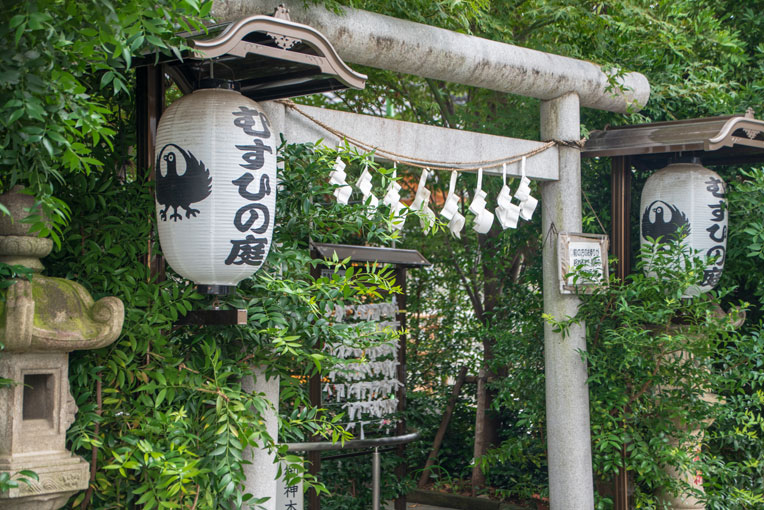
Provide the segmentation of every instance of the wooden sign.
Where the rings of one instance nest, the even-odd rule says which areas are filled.
[[[607,263],[609,242],[607,236],[603,235],[561,232],[558,237],[558,262],[560,289],[561,294],[591,293],[594,288],[607,284],[609,276]]]

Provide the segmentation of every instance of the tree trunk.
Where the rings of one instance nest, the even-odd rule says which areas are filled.
[[[462,386],[465,381],[467,370],[465,365],[460,371],[453,387],[451,395],[446,407],[439,429],[434,440],[432,449],[429,455],[418,483],[418,488],[423,488],[428,479],[430,469],[434,464],[441,445]]]
[[[477,385],[477,407],[475,424],[474,445],[474,450],[473,457],[475,464],[472,471],[472,495],[475,496],[478,489],[482,488],[485,484],[485,475],[480,467],[478,459],[484,455],[487,447],[487,443],[485,435],[486,415],[486,393],[485,389],[486,381],[486,370],[482,367],[479,373]]]

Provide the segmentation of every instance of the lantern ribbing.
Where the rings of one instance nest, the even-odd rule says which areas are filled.
[[[262,266],[269,251],[275,217],[276,183],[276,137],[265,114],[257,103],[232,90],[211,88],[198,90],[177,100],[164,113],[157,128],[156,155],[156,198],[158,231],[163,252],[170,266],[182,276],[196,283],[199,291],[216,294],[227,294],[242,280],[249,277]]]

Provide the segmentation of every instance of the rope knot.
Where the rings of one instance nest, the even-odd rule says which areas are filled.
[[[578,149],[580,150],[584,148],[586,142],[586,137],[579,140],[566,140],[552,139],[547,142],[552,142],[556,145],[565,147]]]

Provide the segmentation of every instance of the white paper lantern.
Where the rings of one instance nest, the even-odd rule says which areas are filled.
[[[667,166],[649,177],[642,193],[640,209],[640,238],[643,245],[647,243],[647,237],[668,241],[681,230],[686,234],[682,243],[710,261],[704,271],[703,281],[699,287],[689,288],[684,297],[693,296],[712,289],[720,279],[726,256],[726,245],[728,225],[728,218],[724,183],[718,174],[698,164],[692,163],[678,163]]]
[[[155,170],[157,219],[160,242],[166,260],[176,272],[197,284],[200,292],[215,294],[228,294],[242,280],[250,276],[261,267],[269,251],[275,218],[277,138],[260,106],[234,90],[219,88],[204,88],[178,99],[163,113],[157,129]]]

